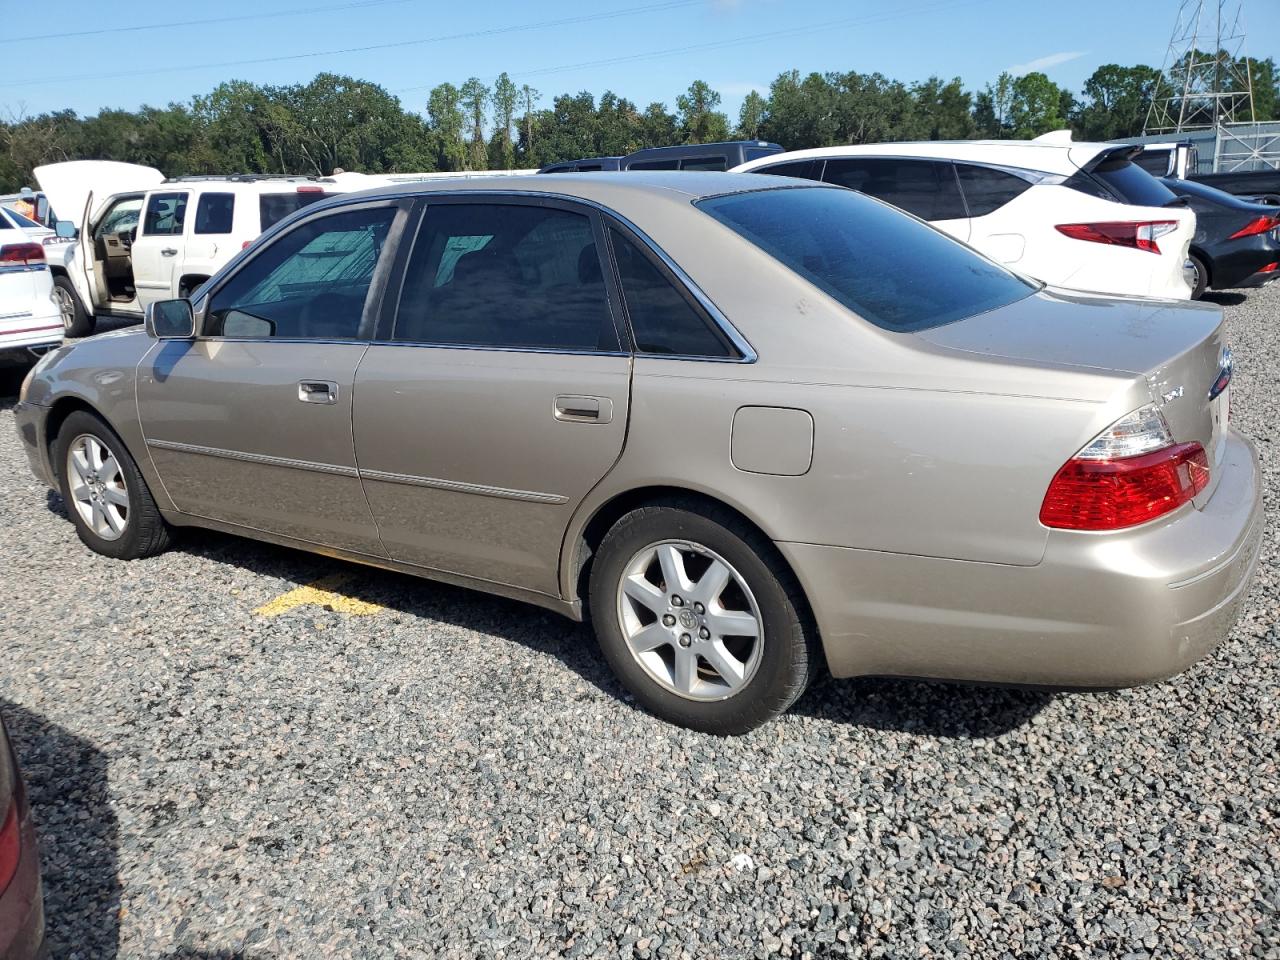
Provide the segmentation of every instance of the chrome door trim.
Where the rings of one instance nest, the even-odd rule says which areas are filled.
[[[568,498],[560,495],[532,491],[528,491],[435,478],[372,470],[362,470],[359,475],[363,479],[402,484],[528,502],[551,504],[565,504]]]
[[[256,454],[240,451],[235,451],[179,442],[154,439],[146,439],[148,447],[264,465],[304,470],[353,478],[359,478],[359,472],[353,467]]]

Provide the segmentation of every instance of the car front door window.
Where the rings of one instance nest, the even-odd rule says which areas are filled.
[[[395,216],[395,208],[384,206],[347,211],[313,219],[284,235],[248,262],[213,294],[204,325],[204,336],[294,339],[356,339],[366,335],[362,330],[364,310],[376,267]]]

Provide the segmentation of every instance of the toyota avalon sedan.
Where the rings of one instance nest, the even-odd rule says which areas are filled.
[[[82,541],[104,556],[129,560],[163,551],[176,527],[204,526],[523,599],[592,623],[605,658],[641,704],[672,722],[715,733],[743,732],[787,709],[824,665],[837,677],[878,674],[1108,688],[1174,675],[1215,646],[1238,616],[1263,538],[1256,450],[1228,424],[1231,364],[1218,307],[1180,302],[1090,297],[1039,287],[884,202],[838,187],[771,176],[629,172],[407,185],[320,202],[281,222],[186,300],[152,304],[144,329],[121,330],[62,348],[39,362],[22,389],[15,420],[36,476],[60,490]]]

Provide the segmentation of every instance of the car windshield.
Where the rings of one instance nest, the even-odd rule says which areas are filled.
[[[883,203],[850,190],[816,187],[793,187],[726,195],[698,201],[700,208],[868,321],[893,332],[911,332],[943,325],[1000,307],[1029,296],[1038,288],[945,235]]]

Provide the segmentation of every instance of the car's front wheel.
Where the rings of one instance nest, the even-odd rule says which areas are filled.
[[[815,639],[801,592],[770,542],[730,511],[694,503],[671,503],[638,508],[621,518],[605,536],[594,559],[590,580],[590,609],[599,643],[615,673],[643,706],[671,723],[721,735],[744,733],[784,712],[804,690],[818,663]]]
[[[88,336],[95,330],[96,318],[85,310],[69,278],[59,275],[54,277],[54,295],[64,327],[64,335],[69,338],[74,338]]]
[[[53,453],[67,510],[82,541],[95,552],[118,559],[135,559],[159,553],[169,546],[170,533],[132,457],[116,434],[99,418],[85,411],[75,411],[62,423],[55,441]]]

